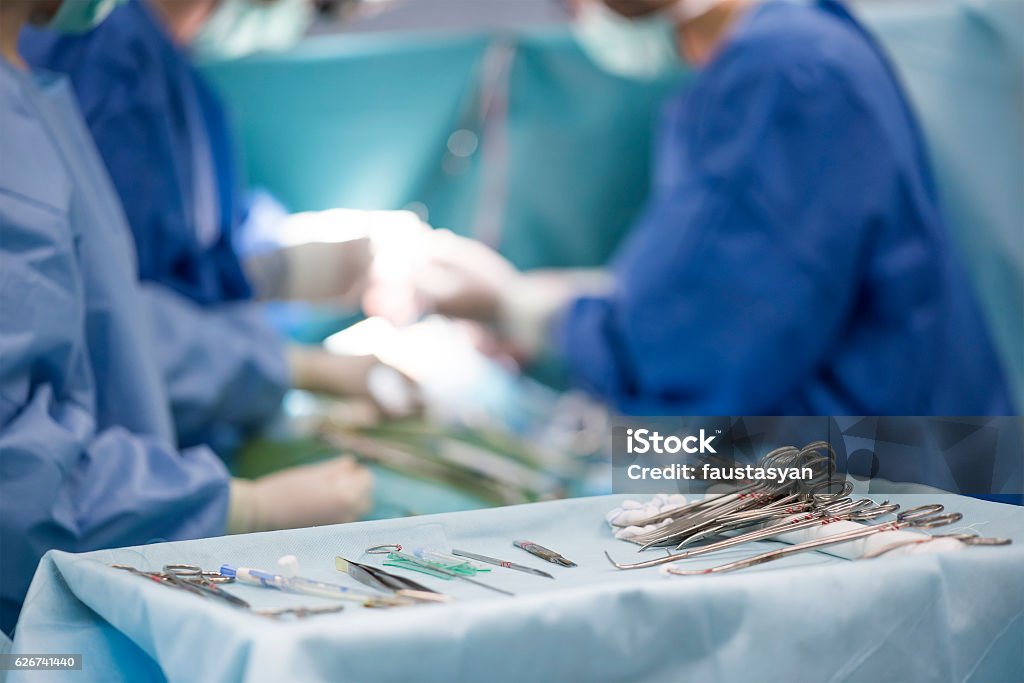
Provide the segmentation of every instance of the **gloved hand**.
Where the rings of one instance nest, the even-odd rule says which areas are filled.
[[[371,472],[350,457],[340,457],[324,462],[291,468],[253,480],[233,479],[230,486],[230,495],[228,528],[229,533],[245,533],[349,522],[356,520],[370,508],[372,501],[373,478]]]
[[[446,230],[435,230],[425,242],[424,258],[415,275],[415,293],[425,311],[492,324],[498,322],[502,312],[504,297],[520,285],[523,275],[506,259],[497,252],[478,241],[459,236]]]
[[[372,259],[370,240],[366,237],[336,242],[310,242],[284,247],[248,258],[244,264],[246,273],[259,297],[265,300],[302,300],[314,302],[338,304],[347,307],[355,307],[363,295]]]
[[[575,297],[586,294],[597,295],[610,290],[611,280],[605,271],[574,269],[552,270],[521,273],[508,260],[482,243],[442,230],[436,230],[421,242],[423,255],[413,278],[413,294],[421,313],[437,313],[487,324],[514,349],[515,355],[528,358],[538,353],[547,342],[551,320]]]
[[[302,300],[356,306],[363,296],[376,260],[383,260],[378,253],[390,244],[398,245],[398,252],[410,246],[410,236],[429,233],[430,229],[414,213],[407,211],[367,211],[346,209],[293,213],[273,225],[273,242],[277,248],[246,259],[245,269],[259,296],[264,299]]]
[[[384,363],[374,355],[350,355],[336,354],[316,346],[293,346],[287,351],[293,386],[297,388],[343,397],[368,399],[384,416],[393,418],[410,416],[419,413],[423,408],[422,394],[416,382],[396,369]]]

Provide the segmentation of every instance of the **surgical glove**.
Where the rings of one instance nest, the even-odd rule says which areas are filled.
[[[343,397],[369,399],[384,416],[394,418],[411,416],[420,413],[423,404],[421,391],[415,381],[373,355],[353,355],[335,354],[320,347],[308,346],[292,346],[287,353],[293,384],[296,388]]]
[[[439,230],[430,237],[426,261],[416,276],[416,294],[426,311],[488,324],[523,356],[529,357],[537,355],[547,343],[551,321],[572,299],[585,294],[600,294],[610,290],[611,280],[606,272],[598,270],[568,269],[521,273],[501,255],[479,242]]]
[[[373,479],[371,472],[350,457],[338,457],[325,462],[289,468],[254,480],[233,479],[230,486],[228,533],[245,533],[349,522],[354,521],[370,509],[372,501]]]
[[[332,303],[351,308],[356,308],[366,288],[368,272],[372,259],[370,239],[363,237],[337,242],[309,242],[286,247],[248,258],[245,263],[246,273],[259,297],[266,300],[301,300],[320,303]]]
[[[515,288],[523,276],[511,263],[495,251],[478,241],[459,236],[446,230],[436,230],[424,244],[426,248],[425,258],[415,277],[416,294],[427,311],[486,323],[497,323],[501,311],[503,293]]]
[[[668,518],[657,523],[641,526],[633,524],[658,514],[668,512],[686,504],[686,498],[680,494],[658,494],[646,503],[629,500],[624,501],[620,506],[610,511],[606,516],[606,521],[612,529],[615,537],[622,540],[628,540],[671,523],[673,518]]]

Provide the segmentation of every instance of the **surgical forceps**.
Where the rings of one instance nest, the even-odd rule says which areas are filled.
[[[829,445],[823,442],[815,442],[799,450],[793,447],[775,449],[758,461],[758,467],[770,468],[779,465],[824,467],[813,480],[806,482],[794,481],[780,486],[759,482],[748,485],[736,492],[711,499],[706,498],[629,524],[639,526],[659,523],[671,518],[674,522],[628,540],[642,546],[641,550],[657,545],[666,545],[680,541],[677,549],[688,543],[725,531],[752,525],[766,518],[787,516],[813,507],[814,503],[837,499],[847,495],[852,491],[852,485],[845,481],[841,491],[834,493],[822,493],[820,489],[832,487],[836,482],[829,480],[821,481],[818,476],[831,473],[834,465],[834,454]],[[825,449],[829,455],[821,456],[821,449]]]
[[[656,545],[664,545],[678,541],[677,550],[693,542],[727,531],[742,528],[773,519],[782,519],[801,512],[808,512],[808,520],[830,510],[839,512],[852,503],[845,498],[852,490],[852,483],[843,482],[841,490],[835,493],[820,493],[816,489],[832,486],[833,482],[821,482],[811,489],[808,496],[800,498],[795,493],[762,506],[739,510],[715,517],[705,517],[695,520],[683,520],[629,540],[642,544],[641,551]],[[870,501],[862,501],[854,505],[867,506]]]
[[[414,580],[387,572],[379,568],[354,562],[339,556],[335,557],[336,570],[346,573],[359,582],[383,592],[407,598],[419,602],[447,602],[452,601],[450,597],[420,584]]]
[[[895,512],[899,509],[898,505],[885,502],[877,505],[867,499],[855,501],[848,498],[843,498],[794,519],[788,517],[761,529],[713,543],[680,553],[671,554],[650,560],[633,563],[618,563],[613,560],[609,553],[605,552],[605,556],[613,566],[622,570],[652,567],[733,547],[750,542],[769,539],[780,534],[828,524],[838,521],[861,521],[871,519]],[[929,512],[936,510],[929,508]]]
[[[663,568],[664,573],[672,575],[698,575],[727,572],[758,565],[805,551],[856,540],[879,533],[907,528],[929,529],[947,525],[959,521],[963,517],[961,513],[940,514],[944,506],[932,504],[910,509],[899,514],[896,521],[867,526],[865,528],[828,536],[760,554],[752,557],[704,569],[687,570],[671,566]]]
[[[205,597],[211,597],[216,598],[236,607],[250,609],[249,603],[221,589],[218,584],[231,583],[235,578],[223,575],[215,571],[203,571],[199,566],[190,564],[169,564],[164,566],[162,572],[145,572],[130,566],[114,564],[113,568],[125,570],[137,575]]]

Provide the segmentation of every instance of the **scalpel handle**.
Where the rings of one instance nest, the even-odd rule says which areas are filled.
[[[530,541],[517,540],[513,542],[514,546],[532,554],[546,561],[566,567],[574,567],[579,566],[558,553]]]
[[[452,549],[452,554],[458,556],[502,567],[516,570],[552,579],[555,578],[548,573],[534,568],[507,561],[502,560],[465,551]]]

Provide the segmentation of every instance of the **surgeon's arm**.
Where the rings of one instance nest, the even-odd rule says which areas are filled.
[[[0,614],[7,629],[42,554],[53,547],[75,552],[168,539],[186,539],[223,533],[227,514],[229,479],[222,463],[207,449],[179,451],[157,437],[132,433],[120,427],[98,430],[92,365],[84,338],[86,297],[81,286],[81,275],[70,257],[70,235],[56,214],[39,205],[7,196],[0,204],[0,335],[0,576]]]
[[[145,308],[151,325],[154,353],[166,385],[175,425],[182,443],[198,443],[219,425],[251,430],[271,418],[278,409],[282,397],[291,382],[283,341],[264,321],[258,306],[250,302],[229,303],[209,306],[199,306],[176,292],[157,284],[143,282],[141,287]]]
[[[877,123],[849,98],[840,80],[811,64],[792,73],[756,55],[739,55],[749,61],[722,65],[722,80],[690,95],[700,99],[699,120],[670,121],[661,143],[673,148],[646,211],[615,260],[616,290],[608,296],[579,298],[570,308],[560,327],[560,345],[575,382],[633,414],[657,414],[667,409],[685,414],[766,414],[784,402],[830,351],[854,302],[864,246],[870,235],[863,224],[864,206],[894,184]]]

